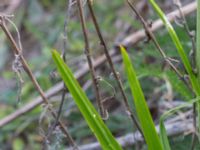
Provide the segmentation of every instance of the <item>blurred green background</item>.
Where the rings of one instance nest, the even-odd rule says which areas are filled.
[[[55,68],[51,56],[51,50],[55,48],[61,52],[63,48],[64,32],[64,22],[66,17],[67,1],[63,0],[58,1],[54,0],[22,0],[18,6],[10,13],[15,15],[11,19],[16,25],[21,35],[21,40],[23,47],[23,53],[42,88],[45,91],[53,86],[61,80],[55,72]],[[186,101],[192,98],[192,94],[190,91],[166,65],[158,52],[152,43],[146,43],[142,41],[130,47],[129,52],[141,82],[145,95],[149,102],[155,102],[159,105],[160,102],[167,100],[173,100]],[[15,58],[11,47],[2,30],[0,32],[0,119],[13,112],[27,103],[33,100],[38,94],[26,74],[23,70],[20,75],[24,82],[21,87],[19,78],[14,72],[12,68]],[[11,149],[15,150],[32,149],[30,150],[42,149],[43,145],[43,140],[48,127],[52,124],[54,120],[44,107],[40,106],[12,122],[0,129],[0,149],[5,150]],[[110,2],[105,0],[97,1],[94,0],[94,9],[103,34],[109,48],[112,48],[116,42],[120,42],[124,38],[137,30],[142,28],[141,24],[123,0],[117,0]],[[105,98],[111,96],[115,93],[115,98],[106,104],[109,112],[109,118],[106,123],[115,136],[121,136],[134,131],[122,105],[121,98],[115,81],[111,74],[109,66],[106,64],[98,68],[97,73],[104,80],[100,82],[101,95]],[[74,72],[82,68],[86,61],[84,53],[84,45],[78,13],[75,5],[73,5],[67,27],[67,42],[66,59],[68,64]],[[67,94],[62,113],[62,119],[69,129],[72,136],[78,145],[89,143],[95,141],[94,137],[74,104],[71,96]],[[101,47],[86,6],[84,6],[89,36],[92,55],[95,60],[104,53]],[[170,39],[165,29],[160,29],[156,34],[157,39],[167,55],[175,59],[179,59],[175,48]],[[54,131],[52,136],[48,139],[48,150],[66,149],[69,144],[59,129]],[[177,150],[187,150],[190,146],[191,135],[171,138],[172,145],[172,149]],[[191,42],[184,29],[176,24],[173,24],[182,42],[183,46],[189,55],[192,46]],[[116,70],[120,73],[123,80],[123,84],[131,105],[134,109],[128,85],[124,76],[122,66],[118,56],[114,62]],[[86,75],[79,81],[84,86],[90,85],[85,90],[89,98],[95,103],[93,90],[90,84],[91,80],[90,75]],[[141,10],[142,15],[149,20],[153,20],[157,19],[151,8],[146,4]],[[160,0],[159,4],[167,13],[175,9],[175,5],[171,5],[172,1]],[[14,0],[2,2],[0,6],[0,12],[6,12],[11,7]],[[50,99],[53,106],[57,111],[61,97],[61,93],[59,93]],[[187,19],[190,29],[195,31],[195,13],[188,15]],[[156,107],[151,110],[157,124],[160,115],[159,108]],[[17,35],[15,29],[9,24],[8,26],[17,41]],[[184,73],[182,65],[178,62],[177,66]],[[184,3],[192,2],[186,0]]]

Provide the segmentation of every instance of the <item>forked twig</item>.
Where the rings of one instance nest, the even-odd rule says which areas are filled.
[[[100,44],[103,46],[104,52],[106,56],[107,60],[109,64],[113,74],[116,80],[122,96],[123,98],[124,103],[127,110],[127,112],[131,119],[133,123],[137,128],[142,135],[143,135],[142,131],[138,122],[135,116],[134,116],[128,103],[128,100],[125,94],[121,80],[119,75],[116,71],[114,67],[114,64],[113,64],[111,56],[109,55],[109,51],[106,44],[104,39],[100,30],[100,28],[95,15],[93,10],[92,3],[90,0],[88,0],[87,4],[88,4],[89,11],[91,15],[92,19],[93,22],[97,33],[100,40]]]
[[[89,67],[92,78],[94,88],[96,99],[100,113],[103,119],[108,117],[104,116],[106,115],[105,111],[103,107],[103,105],[101,101],[100,93],[99,89],[99,85],[95,70],[93,66],[93,64],[91,58],[90,48],[89,43],[88,35],[86,27],[85,19],[83,13],[83,7],[82,2],[81,0],[77,0],[77,5],[79,12],[79,13],[81,24],[83,34],[85,43],[85,55],[86,55]]]
[[[31,80],[35,88],[38,92],[42,98],[45,104],[49,105],[48,99],[46,98],[44,93],[36,79],[33,74],[29,67],[28,63],[27,62],[23,56],[22,51],[17,45],[13,37],[7,27],[5,21],[5,16],[0,16],[0,26],[6,35],[9,41],[13,47],[14,53],[15,55],[19,55],[20,60],[23,66],[23,70],[24,69]],[[68,132],[64,125],[61,121],[59,121],[59,125],[63,132],[70,142],[71,143],[73,142],[72,138]],[[49,106],[49,110],[54,118],[56,118],[56,114],[54,110],[50,107]],[[72,146],[77,147],[74,142]]]
[[[72,0],[69,0],[67,9],[66,10],[66,15],[64,23],[64,30],[63,45],[62,56],[65,63],[66,61],[66,56],[67,42],[68,38],[67,37],[67,29],[68,21],[70,17],[70,15],[72,4]],[[64,104],[65,96],[67,91],[64,81],[63,84],[63,88],[62,93],[61,100],[58,110],[57,115],[55,121],[55,122],[52,126],[48,132],[47,136],[48,135],[50,135],[56,127],[60,118],[62,111],[62,109]]]
[[[192,59],[192,64],[194,68],[192,69],[195,69],[196,65],[195,66],[196,60],[196,56],[195,58],[196,52],[196,46],[194,33],[191,31],[190,30],[189,26],[186,19],[182,9],[182,6],[180,0],[175,0],[174,4],[175,4],[179,11],[180,15],[179,17],[183,20],[181,20],[181,25],[183,25],[183,27],[185,30],[187,34],[191,41],[192,45],[192,55],[191,53]]]
[[[172,63],[168,58],[158,43],[152,31],[150,30],[148,25],[141,15],[138,12],[133,4],[128,0],[126,0],[130,7],[135,13],[139,18],[139,19],[143,25],[143,26],[148,37],[149,38],[151,39],[156,47],[159,51],[162,56],[165,60],[171,67],[174,71],[179,77],[186,85],[187,86],[191,89],[191,88],[188,84],[188,83],[184,78],[184,77]],[[187,23],[184,15],[181,8],[181,4],[179,3],[175,5],[177,6],[180,13],[180,15],[183,20],[183,25],[187,33],[191,39],[192,42],[193,52],[195,55],[195,44],[194,37],[192,36]],[[196,135],[196,129],[197,131],[196,122],[196,104],[193,104],[193,124],[195,132],[194,131],[192,139],[191,150],[193,150],[194,149],[197,136]],[[194,62],[196,62],[195,60]]]
[[[184,14],[182,10],[182,5],[180,1],[181,0],[175,0],[174,3],[178,9],[180,13],[180,18],[182,19],[181,24],[182,25],[191,41],[192,44],[191,57],[192,58],[191,61],[193,68],[194,74],[196,70],[196,56],[195,58],[196,54],[196,48],[195,37],[191,31],[190,30],[189,26],[187,22]],[[196,103],[194,103],[193,106],[193,124],[195,132],[193,134],[192,139],[191,146],[190,150],[193,150],[195,147],[196,142],[197,142],[196,138],[198,138],[196,132],[197,134],[197,123],[196,118],[197,114],[196,110],[197,106],[196,108]]]
[[[187,81],[185,80],[184,75],[181,74],[179,70],[175,67],[171,61],[173,60],[169,57],[167,57],[167,56],[160,46],[153,33],[150,29],[148,24],[147,23],[140,14],[135,7],[129,0],[126,0],[128,4],[132,11],[134,11],[135,15],[136,14],[143,25],[144,28],[147,36],[154,44],[165,61],[166,62],[168,63],[173,70],[178,76],[186,85],[187,86],[191,89],[191,87],[189,86]]]

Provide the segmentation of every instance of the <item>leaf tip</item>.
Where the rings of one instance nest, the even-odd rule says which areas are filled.
[[[58,53],[56,49],[52,49],[51,51],[52,55],[56,55],[54,54]]]
[[[122,52],[126,51],[125,47],[123,45],[119,45],[119,47],[121,51]]]

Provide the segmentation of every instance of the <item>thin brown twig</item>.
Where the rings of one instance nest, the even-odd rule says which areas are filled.
[[[193,106],[193,124],[194,132],[192,136],[192,140],[190,150],[194,150],[194,149],[196,145],[196,141],[198,137],[196,133],[197,133],[197,127],[196,114],[197,114],[196,109],[196,103],[194,103]]]
[[[93,22],[97,33],[100,40],[100,44],[103,46],[104,52],[106,56],[107,60],[109,64],[113,74],[116,80],[122,96],[123,98],[124,104],[127,110],[127,112],[131,119],[133,123],[142,135],[143,135],[142,131],[138,122],[136,118],[133,114],[129,105],[128,100],[125,94],[121,80],[119,75],[116,71],[114,67],[114,64],[113,64],[111,56],[109,55],[109,51],[106,44],[104,39],[100,30],[100,28],[95,15],[93,10],[92,3],[90,0],[88,0],[87,4],[88,4],[89,11],[91,15],[92,19]]]
[[[67,29],[68,21],[70,17],[70,15],[72,4],[72,0],[69,0],[67,9],[66,10],[66,15],[64,23],[64,31],[63,35],[64,33],[63,37],[64,35],[63,40],[63,44],[62,57],[64,61],[65,62],[66,62],[66,58],[67,42],[68,41],[67,34]],[[55,121],[55,122],[52,127],[52,130],[48,131],[51,132],[48,134],[51,134],[53,130],[54,130],[58,123],[58,121],[60,118],[62,111],[62,109],[64,104],[65,96],[67,91],[64,81],[63,83],[63,87],[61,99],[57,114]]]
[[[127,46],[127,47],[133,45],[137,42],[138,42],[138,39],[141,39],[139,38],[145,36],[146,38],[146,34],[144,30],[140,30],[136,32],[135,31],[135,35],[131,34],[124,39],[120,44]],[[192,2],[183,7],[182,6],[182,10],[185,16],[186,15],[187,15],[193,12],[197,9],[197,2],[195,1],[193,2]],[[179,10],[175,10],[171,12],[166,15],[168,20],[171,22],[175,20],[176,18],[180,16],[180,14]],[[160,28],[164,25],[163,24],[162,20],[158,19],[159,20],[154,21],[151,28],[151,31],[154,32],[159,28]]]
[[[190,30],[189,26],[187,22],[184,14],[182,10],[181,2],[178,0],[174,2],[180,13],[180,18],[182,19],[181,23],[191,41],[192,45],[191,55],[192,59],[191,59],[194,73],[195,73],[196,67],[196,56],[195,58],[196,52],[196,48],[195,37]],[[192,137],[191,148],[189,149],[193,150],[195,147],[196,141],[197,135],[196,137],[197,127],[196,117],[197,115],[196,109],[196,105],[194,102],[193,107],[193,122],[194,130],[195,130]]]
[[[32,110],[36,107],[40,105],[44,102],[42,98],[40,97],[36,97],[38,98],[35,98],[30,102],[22,107],[18,109],[14,112],[0,120],[0,128],[10,123],[14,120],[18,118],[23,115],[24,115],[28,112]],[[54,96],[58,93],[62,91],[64,87],[62,82],[58,83],[51,88],[45,92],[45,96],[48,98],[50,98]],[[79,79],[81,78],[89,72],[89,69],[87,64],[85,64],[85,65],[75,72],[74,75],[77,79]],[[104,55],[101,55],[94,63],[94,67],[96,68],[104,64],[106,59]],[[113,50],[110,51],[111,56],[113,56],[115,55],[115,51]]]
[[[192,57],[192,63],[194,68],[192,69],[195,69],[196,65],[195,66],[196,60],[195,62],[196,57],[195,56],[196,52],[196,48],[195,37],[194,35],[190,30],[189,26],[187,22],[184,14],[182,10],[182,6],[180,0],[176,0],[176,2],[174,2],[179,11],[180,15],[181,20],[182,19],[181,23],[183,26],[187,34],[191,41],[192,45],[192,55],[191,53]]]
[[[162,56],[165,60],[171,67],[174,71],[179,77],[181,79],[183,79],[184,83],[190,88],[187,81],[185,80],[184,79],[183,75],[181,75],[181,74],[177,69],[167,57],[166,55],[158,43],[153,33],[153,32],[150,31],[149,27],[141,15],[139,14],[134,5],[131,4],[129,0],[126,0],[130,7],[135,13],[139,18],[144,27],[148,37],[152,40],[154,44],[161,54]],[[194,37],[191,36],[191,32],[190,31],[184,15],[181,9],[180,5],[177,4],[178,9],[180,13],[180,15],[183,19],[183,23],[184,27],[188,34],[191,39],[193,47],[193,53],[195,50],[195,46]],[[196,137],[196,132],[197,128],[196,125],[196,104],[193,104],[193,124],[195,131],[194,131],[192,139],[191,150],[193,150],[195,146],[197,135]]]
[[[86,55],[89,67],[92,78],[94,88],[96,99],[100,113],[103,119],[108,118],[104,115],[106,115],[105,111],[103,107],[103,103],[102,105],[101,100],[99,88],[99,84],[97,79],[95,70],[93,66],[93,64],[91,58],[90,48],[89,43],[88,36],[88,32],[86,28],[86,24],[84,16],[83,11],[82,1],[81,0],[77,0],[77,5],[79,12],[79,13],[81,24],[83,34],[85,43],[85,55]]]
[[[166,62],[168,63],[173,70],[178,76],[185,84],[187,86],[191,89],[191,88],[186,80],[185,81],[184,75],[181,74],[179,70],[175,67],[171,61],[171,59],[172,58],[168,57],[167,56],[160,46],[153,33],[150,29],[149,26],[144,19],[140,14],[132,3],[128,0],[126,0],[132,11],[136,14],[143,25],[144,28],[147,36],[148,36],[149,40],[150,38],[158,50],[165,61]]]
[[[44,93],[36,79],[33,74],[29,67],[28,63],[27,62],[23,56],[21,48],[20,50],[16,43],[13,37],[8,29],[6,25],[4,16],[0,16],[0,26],[6,35],[12,46],[13,46],[15,55],[19,55],[21,62],[23,66],[23,68],[28,75],[32,82],[35,88],[38,92],[42,98],[45,104],[49,105],[48,99],[46,98]],[[75,143],[74,144],[71,136],[68,132],[64,124],[60,121],[59,120],[59,125],[65,135],[70,143],[73,147],[77,147]],[[54,110],[50,107],[48,107],[53,117],[56,118],[56,114]]]

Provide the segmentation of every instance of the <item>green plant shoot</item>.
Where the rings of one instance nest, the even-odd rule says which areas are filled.
[[[52,55],[54,61],[57,67],[59,73],[61,77],[64,81],[66,86],[71,94],[75,102],[86,121],[88,125],[100,143],[101,147],[105,150],[122,150],[121,146],[118,143],[112,135],[110,131],[104,123],[100,116],[92,104],[89,100],[84,92],[81,88],[77,80],[76,80],[68,66],[67,66],[61,58],[59,53],[55,50],[53,50]]]
[[[160,19],[162,20],[168,31],[170,36],[178,51],[179,55],[180,56],[186,70],[189,76],[191,84],[192,84],[193,90],[198,97],[200,94],[200,86],[199,82],[196,77],[194,73],[190,63],[179,39],[173,27],[169,21],[166,16],[162,11],[155,1],[153,0],[149,0],[149,1],[158,15],[159,15]]]
[[[155,128],[154,122],[153,121],[149,110],[145,100],[144,95],[139,82],[129,57],[124,47],[120,46],[121,51],[123,59],[123,62],[125,70],[131,90],[133,96],[137,114],[139,119],[146,143],[147,143],[148,147],[149,150],[161,150],[163,149],[161,143],[161,142]]]

